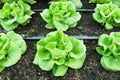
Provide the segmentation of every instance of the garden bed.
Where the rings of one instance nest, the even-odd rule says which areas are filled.
[[[104,69],[102,67],[99,62],[101,57],[96,51],[95,49],[97,45],[97,39],[95,40],[86,39],[85,42],[85,44],[87,48],[87,56],[84,64],[82,68],[78,70],[69,69],[67,73],[64,77],[54,77],[51,71],[47,72],[42,70],[37,66],[32,63],[36,52],[36,44],[37,40],[26,40],[28,48],[26,52],[22,57],[19,62],[15,65],[11,67],[5,69],[0,75],[0,80],[120,80],[120,76],[119,78],[120,72],[111,72]],[[98,36],[101,34],[105,33],[109,34],[111,32],[116,31],[120,31],[120,29],[118,28],[113,29],[108,31],[109,30],[106,30],[99,24],[93,20],[92,16],[92,12],[88,12],[84,11],[85,12],[80,12],[80,13],[82,16],[81,20],[78,23],[77,27],[69,30],[64,33],[66,33],[70,36]],[[37,12],[32,16],[33,18],[31,19],[31,23],[26,26],[21,26],[14,31],[18,33],[21,35],[25,38],[26,37],[41,36],[45,36],[48,32],[55,31],[53,30],[49,30],[44,27],[46,23],[45,23],[41,17],[40,18],[39,12]],[[43,9],[48,7],[48,5],[49,4],[45,3],[49,1],[47,0],[43,1],[40,1],[32,6],[32,9]],[[96,6],[94,4],[90,4],[89,5],[88,0],[82,0],[83,4],[83,9],[92,9]],[[5,32],[5,30],[3,30],[0,26],[0,32]]]

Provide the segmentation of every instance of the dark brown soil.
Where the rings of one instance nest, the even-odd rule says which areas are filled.
[[[111,72],[106,70],[102,68],[99,61],[100,61],[101,56],[98,54],[97,53],[95,49],[97,45],[97,40],[85,40],[85,44],[87,48],[87,56],[84,64],[82,68],[78,70],[69,69],[67,73],[64,77],[55,77],[53,76],[51,71],[48,72],[44,71],[43,71],[37,66],[32,63],[36,52],[36,45],[37,41],[26,41],[27,43],[28,48],[26,52],[22,57],[19,62],[15,65],[11,67],[7,68],[1,73],[0,74],[0,80],[120,80],[120,76],[119,78],[120,72]],[[82,17],[78,24],[76,28],[70,29],[64,33],[66,33],[69,35],[75,35],[77,36],[82,35],[87,36],[85,35],[92,36],[98,36],[101,34],[106,33],[108,34],[113,31],[120,31],[119,27],[112,30],[108,30],[110,31],[104,29],[103,26],[102,26],[92,19],[92,12],[81,12]],[[20,25],[15,31],[24,37],[37,36],[45,36],[48,32],[55,31],[53,30],[49,30],[44,27],[46,23],[43,21],[38,12],[33,15],[33,18],[31,19],[31,23],[26,26],[22,26]],[[44,9],[48,7],[48,6],[47,2],[50,0],[47,0],[43,1],[39,1],[36,4],[32,5],[32,9],[38,9],[36,8]],[[82,0],[83,4],[83,7],[81,8],[85,8],[90,9],[95,7],[95,5],[94,4],[90,4],[89,5],[88,0]],[[6,31],[1,28],[0,27],[0,32],[4,32]]]

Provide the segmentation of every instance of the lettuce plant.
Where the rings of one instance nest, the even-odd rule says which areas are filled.
[[[9,3],[5,3],[2,9],[0,9],[0,22],[2,26],[5,30],[9,31],[13,30],[18,27],[19,24],[24,25],[25,25],[30,22],[31,15],[34,13],[31,9],[30,11],[30,6],[22,1],[21,0],[16,3],[14,2],[10,4]]]
[[[74,38],[70,37],[69,37],[61,31],[54,31],[56,32],[51,32],[44,38],[37,42],[37,50],[36,55],[33,62],[34,64],[39,65],[39,67],[43,70],[48,71],[52,70],[52,71],[55,77],[56,76],[64,76],[68,69],[68,67],[72,68],[73,69],[77,69],[81,68],[85,59],[86,55],[86,48],[84,44],[83,45],[83,40],[78,40]]]
[[[0,3],[7,3],[18,2],[20,0],[0,0]],[[34,0],[21,0],[23,1],[31,4],[36,3],[36,1]]]
[[[114,27],[120,26],[120,8],[117,8],[119,7],[111,3],[107,3],[109,4],[97,4],[97,8],[96,6],[95,11],[93,14],[93,16],[94,20],[95,20],[101,24],[103,25],[101,26],[106,26],[104,27],[108,30],[113,28]]]
[[[22,37],[18,34],[14,33],[16,32],[10,31],[11,32],[6,33],[8,34],[0,33],[0,72],[1,72],[7,67],[9,67],[17,63],[21,57],[21,55],[25,53],[26,49],[26,44]]]
[[[106,3],[111,2],[111,0],[89,0],[90,3]]]
[[[49,9],[45,9],[42,13],[40,13],[43,19],[47,22],[46,27],[46,28],[51,29],[57,28],[57,30],[60,30],[65,31],[69,28],[77,27],[76,26],[78,21],[80,20],[81,16],[79,13],[80,12],[76,12],[76,8],[72,2],[70,1],[62,1],[54,2],[52,1],[50,6]]]
[[[112,32],[110,35],[104,34],[99,37],[98,43],[98,47],[96,47],[96,51],[101,55],[102,55],[101,61],[100,61],[102,66],[106,69],[112,71],[120,71],[120,32]]]

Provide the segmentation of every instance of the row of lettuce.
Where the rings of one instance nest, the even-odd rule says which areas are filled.
[[[76,27],[78,21],[80,20],[81,16],[78,11],[77,13],[76,10],[77,9],[82,7],[82,4],[80,0],[53,0],[55,1],[50,1],[50,5],[48,9],[46,9],[41,13],[40,14],[44,20],[47,23],[45,27],[48,29],[52,29],[56,28],[58,30],[66,31],[67,29]],[[19,24],[24,25],[28,25],[26,24],[30,23],[31,15],[35,13],[35,12],[32,11],[30,5],[28,4],[32,4],[36,2],[37,1],[31,0],[1,0],[0,4],[1,3],[5,3],[2,9],[0,9],[0,22],[2,26],[5,30],[9,31],[13,30],[17,28]],[[120,25],[120,4],[120,0],[90,0],[91,3],[98,3],[93,14],[93,19],[95,20],[103,26],[105,26],[105,29],[109,30],[113,28],[114,27],[119,27]]]
[[[43,70],[48,71],[52,71],[55,77],[56,76],[64,76],[67,71],[69,67],[73,69],[79,69],[82,67],[86,57],[86,47],[83,41],[84,40],[79,40],[75,38],[69,36],[62,31],[65,31],[69,29],[69,28],[73,28],[77,26],[77,22],[79,21],[81,17],[80,13],[76,11],[77,9],[82,7],[82,4],[80,0],[57,0],[49,2],[51,3],[48,9],[44,9],[44,11],[40,13],[40,14],[43,19],[47,24],[44,26],[48,29],[52,29],[56,28],[58,30],[47,34],[45,38],[42,39],[37,42],[37,49],[35,57],[33,63],[37,65]],[[25,42],[21,36],[13,31],[13,30],[17,28],[19,24],[23,25],[27,25],[30,21],[31,15],[35,13],[31,9],[30,5],[28,3],[32,4],[36,2],[33,0],[18,0],[20,1],[12,0],[7,0],[7,3],[3,0],[1,0],[1,3],[5,3],[3,7],[0,11],[0,22],[3,28],[9,32],[7,34],[1,33],[0,34],[0,72],[1,72],[6,68],[4,67],[9,67],[17,63],[21,57],[21,55],[25,53],[27,46]],[[113,32],[109,35],[105,34],[101,35],[98,41],[98,47],[96,47],[96,51],[101,55],[102,55],[101,62],[102,65],[105,69],[113,71],[119,71],[120,69],[120,51],[120,38],[120,32]],[[96,6],[95,11],[93,14],[93,18],[100,23],[105,26],[106,29],[110,29],[114,26],[118,26],[120,22],[119,20],[120,20],[118,15],[120,15],[119,12],[120,11],[118,6],[109,0],[104,2],[104,0],[90,0],[90,2],[97,3],[105,3],[103,4],[97,4],[97,8]]]

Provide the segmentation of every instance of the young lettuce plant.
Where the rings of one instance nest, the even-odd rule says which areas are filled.
[[[108,30],[113,28],[114,27],[120,26],[120,8],[118,8],[118,6],[111,3],[107,3],[109,4],[97,4],[97,8],[96,6],[95,11],[93,14],[93,16],[94,20],[95,20],[101,24],[103,25],[101,26],[106,26],[104,27]]]
[[[0,3],[7,3],[18,2],[20,0],[0,0]],[[36,3],[36,1],[34,0],[21,0],[27,3],[34,4],[32,3]]]
[[[81,16],[79,13],[80,12],[76,12],[76,8],[72,2],[70,1],[55,1],[57,2],[52,1],[50,5],[49,9],[45,9],[42,13],[40,13],[43,19],[47,22],[46,27],[48,29],[52,29],[56,28],[58,30],[65,31],[69,28],[73,28],[76,27],[78,21],[80,20]]]
[[[22,37],[18,34],[14,33],[16,32],[10,31],[11,32],[6,33],[8,34],[0,33],[0,72],[1,72],[7,67],[9,67],[17,63],[21,57],[21,55],[25,53],[26,49],[26,44]]]
[[[24,25],[25,25],[30,22],[31,15],[34,13],[31,9],[30,11],[30,6],[22,1],[20,0],[16,3],[15,2],[11,3],[5,3],[2,9],[0,9],[0,22],[2,26],[5,30],[9,31],[13,30],[18,27],[19,24]]]
[[[102,66],[106,69],[112,71],[120,71],[120,32],[112,32],[110,35],[104,34],[99,37],[98,43],[98,47],[96,47],[96,51],[101,55],[102,55],[101,61],[100,61]]]
[[[48,33],[46,37],[37,42],[37,50],[33,63],[37,65],[39,65],[39,67],[43,70],[48,71],[52,70],[52,71],[55,77],[56,76],[64,76],[68,69],[68,67],[72,68],[73,69],[80,69],[82,66],[86,57],[86,48],[83,42],[83,40],[78,40],[74,38],[70,37],[69,37],[61,31],[54,31],[56,32],[52,32]]]

